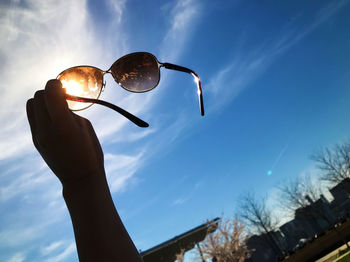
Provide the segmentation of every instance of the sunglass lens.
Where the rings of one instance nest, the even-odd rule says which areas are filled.
[[[62,87],[66,89],[66,93],[75,96],[86,98],[90,98],[97,99],[101,92],[103,84],[103,72],[99,69],[94,67],[84,66],[79,66],[68,69],[63,72],[56,78],[62,82]],[[81,110],[86,108],[92,105],[91,103],[78,102],[69,100],[67,100],[69,108],[72,110]]]
[[[117,60],[112,66],[110,70],[116,82],[120,85],[125,89],[129,91],[136,92],[145,92],[150,90],[157,86],[159,82],[160,77],[160,73],[157,60],[152,54],[141,52],[137,53],[133,53],[125,56]]]

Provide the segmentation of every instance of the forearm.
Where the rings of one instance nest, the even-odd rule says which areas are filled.
[[[64,185],[63,190],[63,195],[70,213],[73,225],[78,253],[80,261],[142,261],[126,230],[123,225],[113,203],[107,183],[104,174],[103,175],[87,176],[89,177],[79,181],[74,184]]]

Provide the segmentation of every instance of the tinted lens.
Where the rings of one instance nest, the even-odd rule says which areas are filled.
[[[75,67],[65,70],[56,78],[62,82],[62,87],[66,89],[67,94],[80,97],[91,98],[97,99],[101,93],[103,82],[103,72],[99,69],[94,67],[85,66]],[[92,105],[91,103],[78,102],[67,100],[69,108],[72,110],[81,110],[86,108]]]
[[[141,52],[139,53],[133,53],[125,56],[117,60],[112,66],[110,70],[116,82],[124,88],[129,91],[136,92],[145,92],[150,90],[157,86],[160,78],[160,74],[157,60],[153,55],[148,53]]]

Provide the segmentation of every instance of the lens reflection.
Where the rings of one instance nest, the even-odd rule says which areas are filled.
[[[93,67],[87,66],[75,67],[65,70],[56,78],[62,82],[62,87],[66,89],[66,93],[75,96],[97,99],[101,92],[103,81],[103,73],[100,69]],[[67,100],[69,108],[72,110],[81,110],[86,108],[92,105],[91,103],[86,103]]]
[[[132,92],[145,92],[150,90],[157,86],[160,78],[160,74],[157,60],[153,55],[148,53],[141,52],[139,53],[133,53],[125,56],[119,59],[112,65],[111,70],[112,75],[118,84],[122,86],[125,89]]]

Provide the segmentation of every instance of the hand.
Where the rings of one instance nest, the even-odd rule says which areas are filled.
[[[34,98],[28,100],[26,108],[34,145],[48,165],[64,185],[68,183],[74,182],[90,176],[100,175],[104,175],[104,162],[102,150],[91,123],[86,119],[75,114],[69,110],[65,97],[65,91],[58,80],[49,80],[46,85],[45,90],[40,90],[35,93]]]

